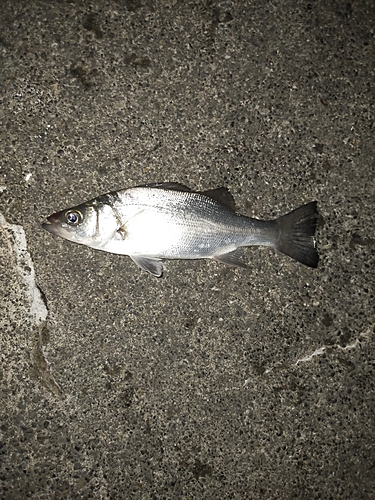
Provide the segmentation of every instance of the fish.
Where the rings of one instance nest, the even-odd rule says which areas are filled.
[[[129,256],[140,268],[157,277],[163,276],[163,259],[210,259],[234,267],[246,267],[242,252],[243,247],[258,245],[270,247],[311,268],[316,268],[318,264],[318,255],[315,235],[318,218],[317,201],[312,201],[274,220],[262,220],[248,217],[237,213],[233,197],[227,188],[223,187],[199,192],[175,182],[165,182],[134,187],[105,194],[79,205],[56,213],[48,217],[42,226],[48,232],[76,243],[111,253]]]

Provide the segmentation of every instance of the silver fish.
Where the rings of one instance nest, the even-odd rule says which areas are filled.
[[[162,259],[196,259],[209,258],[234,267],[247,267],[241,257],[241,247],[260,245],[272,247],[300,262],[311,267],[317,267],[318,255],[316,248],[315,232],[318,218],[317,203],[311,202],[277,219],[265,221],[247,217],[236,213],[233,197],[225,187],[202,192],[195,192],[180,184],[174,183],[163,183],[136,187],[103,195],[80,205],[51,215],[43,225],[44,229],[65,239],[97,249],[117,254],[127,255],[141,268],[157,277],[162,276],[163,268]]]

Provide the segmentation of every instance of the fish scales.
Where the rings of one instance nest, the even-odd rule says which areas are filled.
[[[254,225],[251,219],[237,215],[231,210],[208,197],[198,193],[184,192],[156,189],[150,194],[149,188],[136,188],[119,193],[119,201],[114,203],[114,208],[117,212],[122,223],[126,225],[128,241],[123,240],[121,244],[124,251],[134,255],[146,253],[155,257],[188,259],[205,258],[209,257],[214,253],[223,253],[231,251],[240,246],[255,244],[261,244],[268,241],[260,229]],[[142,226],[142,233],[137,229]],[[120,243],[118,249],[120,252]]]
[[[315,233],[318,216],[316,202],[312,202],[274,220],[264,221],[237,214],[234,208],[233,199],[228,190],[221,188],[204,192],[195,192],[184,186],[174,183],[141,186],[107,194],[73,208],[56,213],[49,217],[43,227],[52,233],[75,242],[108,252],[130,256],[138,266],[156,276],[161,276],[163,271],[162,259],[192,259],[211,258],[228,265],[246,267],[239,253],[242,247],[255,245],[270,246],[311,267],[316,267],[318,260],[315,239]]]

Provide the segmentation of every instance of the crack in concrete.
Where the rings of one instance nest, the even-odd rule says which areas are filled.
[[[304,357],[297,360],[294,364],[296,366],[302,363],[309,362],[315,357],[319,356],[326,352],[330,352],[336,349],[338,350],[345,351],[356,348],[360,345],[361,341],[360,339],[366,339],[371,335],[371,330],[369,329],[359,334],[359,338],[355,339],[354,342],[343,347],[337,344],[327,346],[325,345],[321,346],[312,353]]]
[[[319,356],[326,352],[329,354],[330,353],[336,350],[343,351],[348,351],[356,348],[361,344],[361,340],[368,340],[371,335],[371,328],[368,328],[367,330],[359,334],[358,338],[354,340],[354,342],[345,346],[341,346],[337,344],[328,346],[324,345],[318,348],[310,354],[298,359],[295,363],[291,364],[283,364],[271,366],[270,368],[264,370],[264,375],[268,375],[270,372],[284,370],[310,361],[314,358]],[[246,388],[253,380],[253,378],[249,378],[244,381],[242,388]],[[233,387],[229,389],[240,389],[237,387]]]

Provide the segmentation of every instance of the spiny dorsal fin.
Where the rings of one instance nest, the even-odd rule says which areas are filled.
[[[232,195],[228,189],[224,187],[220,187],[218,188],[201,192],[201,194],[202,194],[218,202],[236,212],[236,208],[234,199]]]
[[[178,191],[187,192],[191,192],[192,190],[188,187],[180,183],[174,182],[167,182],[163,183],[155,183],[147,184],[143,186],[139,186],[142,187],[157,188]]]

